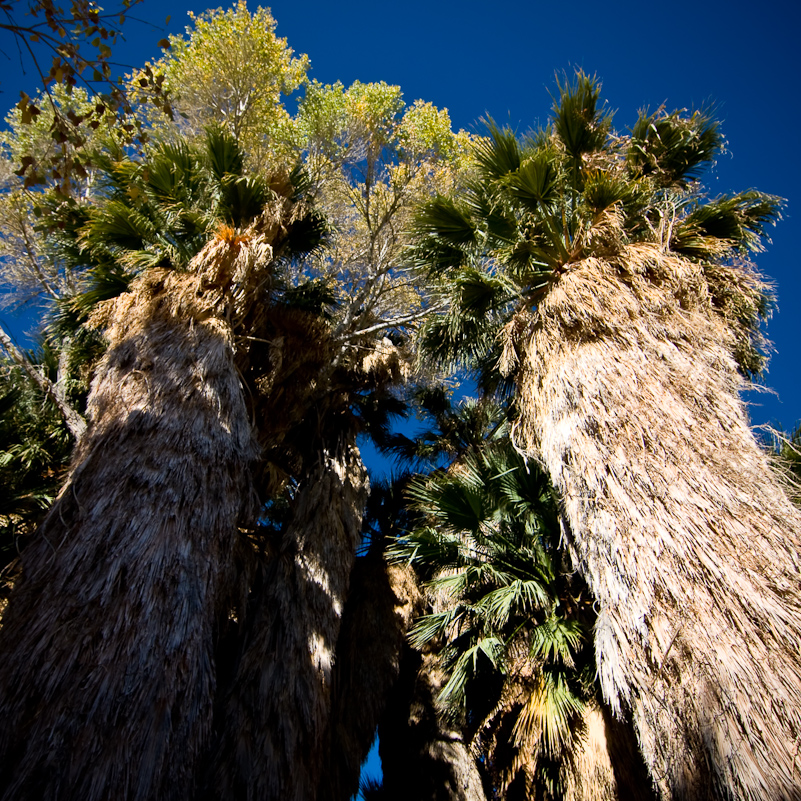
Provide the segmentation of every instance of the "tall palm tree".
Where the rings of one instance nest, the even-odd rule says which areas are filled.
[[[461,199],[436,198],[419,218],[420,261],[449,281],[453,311],[429,329],[429,343],[442,357],[456,358],[461,345],[469,344],[477,357],[491,358],[499,325],[504,326],[501,366],[515,379],[518,414],[512,435],[521,451],[542,461],[562,499],[565,533],[576,565],[600,606],[594,634],[597,668],[606,701],[620,714],[629,709],[652,780],[664,798],[801,799],[795,764],[801,724],[801,598],[798,581],[801,520],[751,432],[738,390],[761,366],[759,322],[769,304],[766,286],[750,265],[747,254],[759,250],[767,225],[778,217],[779,200],[755,191],[708,199],[695,179],[723,146],[717,124],[704,112],[643,113],[628,135],[613,134],[597,81],[580,73],[562,87],[548,128],[521,142],[510,132],[493,126],[475,150],[475,177]]]
[[[269,296],[271,276],[298,228],[314,229],[288,181],[280,192],[236,173],[241,160],[230,137],[211,133],[204,156],[186,150],[186,161],[171,161],[164,149],[146,166],[122,159],[110,166],[114,180],[106,203],[89,210],[81,235],[95,283],[117,269],[116,293],[90,319],[104,328],[109,347],[96,368],[87,409],[89,428],[80,440],[66,484],[22,557],[22,576],[13,593],[0,630],[4,658],[0,676],[0,704],[6,724],[0,737],[0,795],[4,798],[193,798],[200,760],[210,746],[216,677],[215,642],[232,606],[234,556],[244,532],[253,525],[252,468],[258,451],[238,366],[240,327]],[[192,191],[219,192],[217,232],[213,233],[179,203],[169,203],[169,195]],[[122,205],[114,195],[137,175],[142,197],[131,191],[132,204]],[[85,317],[85,303],[75,302],[72,308]]]

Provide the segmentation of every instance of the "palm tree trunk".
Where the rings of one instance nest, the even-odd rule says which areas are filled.
[[[735,338],[725,321],[711,308],[700,267],[645,245],[628,247],[617,263],[591,259],[569,266],[521,332],[523,347],[516,440],[523,450],[542,459],[562,496],[574,560],[601,606],[595,632],[598,671],[605,698],[616,709],[629,708],[650,773],[664,799],[801,799],[801,584],[799,578],[801,515],[788,499],[749,428],[739,391],[742,385],[731,355]]]
[[[22,559],[23,577],[13,594],[0,631],[0,717],[0,796],[4,799],[58,799],[62,801],[168,801],[193,798],[197,760],[209,744],[215,687],[214,642],[216,621],[226,610],[231,558],[249,496],[249,464],[255,453],[246,407],[235,367],[231,330],[208,272],[178,274],[154,269],[145,274],[114,304],[107,333],[111,345],[97,370],[88,405],[89,428],[80,441],[68,481]]]
[[[388,565],[380,549],[376,549],[356,561],[337,647],[333,684],[330,743],[317,797],[318,801],[349,801],[359,790],[360,770],[374,740],[379,721],[400,671],[400,661],[407,633],[415,617],[423,612],[423,599],[413,571],[408,565]]]
[[[239,664],[223,709],[219,745],[208,786],[209,799],[314,801],[328,742],[334,655],[360,533],[363,510],[370,485],[357,448],[349,443],[322,454],[294,499],[294,517],[284,531],[280,547],[251,606]]]
[[[486,797],[475,758],[460,732],[447,725],[438,712],[435,700],[441,686],[434,655],[421,655],[406,645],[401,665],[401,674],[379,728],[380,749],[384,778],[384,797],[389,801],[411,799],[418,801],[485,801]]]

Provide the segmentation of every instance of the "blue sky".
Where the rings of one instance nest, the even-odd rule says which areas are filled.
[[[795,242],[801,217],[801,169],[798,156],[800,117],[798,83],[801,72],[801,51],[795,38],[801,21],[799,6],[787,0],[770,0],[760,3],[679,0],[671,3],[616,2],[478,2],[474,0],[407,0],[403,2],[279,0],[270,4],[280,33],[295,51],[310,55],[313,77],[323,82],[382,81],[400,85],[408,102],[420,98],[449,109],[455,127],[472,129],[485,113],[522,131],[547,119],[555,73],[579,67],[602,78],[605,96],[616,113],[615,124],[621,130],[632,124],[641,107],[691,108],[715,104],[729,148],[707,179],[712,194],[755,188],[787,198],[785,218],[774,231],[772,246],[757,260],[761,271],[777,283],[778,309],[767,329],[776,349],[764,382],[779,394],[749,393],[754,423],[777,422],[788,428],[801,418],[801,380],[797,377],[796,356],[801,328],[801,283]],[[133,67],[159,54],[156,42],[167,33],[180,33],[188,22],[187,11],[203,12],[208,4],[178,0],[144,0],[134,13],[149,24],[128,22],[125,43],[115,54]],[[0,105],[13,106],[22,87],[31,90],[32,76],[23,77],[12,46],[0,39],[8,57],[0,74]]]

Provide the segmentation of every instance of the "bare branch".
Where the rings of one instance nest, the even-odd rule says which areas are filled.
[[[402,325],[419,320],[434,312],[441,311],[447,308],[448,303],[442,303],[405,316],[384,320],[374,325],[341,336],[339,341],[344,341],[378,331],[385,328],[393,327]]]
[[[44,393],[54,401],[65,420],[68,428],[77,441],[86,429],[86,422],[83,417],[72,408],[67,401],[60,387],[52,382],[35,367],[14,344],[7,332],[0,325],[0,343],[12,360],[22,368]]]

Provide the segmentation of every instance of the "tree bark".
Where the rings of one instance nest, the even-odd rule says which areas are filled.
[[[532,316],[519,339],[525,343],[518,395],[521,418],[514,433],[521,448],[544,461],[562,497],[574,561],[601,606],[594,632],[598,672],[606,701],[620,713],[629,708],[653,780],[664,799],[801,799],[797,749],[801,735],[801,515],[787,497],[750,430],[739,392],[741,384],[732,355],[735,336],[712,307],[700,267],[645,245],[629,247],[616,261],[590,259],[570,265]]]
[[[334,655],[360,533],[363,510],[368,491],[368,479],[356,446],[344,444],[323,453],[295,497],[293,518],[284,531],[279,548],[252,603],[239,663],[223,708],[218,749],[207,787],[207,799],[256,801],[314,801],[328,744]]]
[[[474,757],[459,731],[447,725],[438,714],[435,698],[440,688],[435,666],[435,657],[414,652],[407,644],[401,666],[401,675],[379,728],[380,748],[384,777],[383,796],[390,801],[412,799],[419,801],[485,801],[486,797]]]
[[[0,717],[0,795],[4,801],[38,799],[66,801],[174,801],[193,798],[198,758],[208,746],[215,686],[214,644],[216,619],[226,611],[231,559],[241,518],[248,513],[249,464],[255,454],[248,416],[234,362],[231,330],[218,303],[219,292],[208,292],[208,275],[147,272],[114,304],[108,334],[111,346],[97,369],[88,404],[89,428],[79,442],[69,480],[22,558],[23,576],[11,598],[0,632]]]
[[[400,672],[400,663],[407,633],[415,617],[423,612],[423,600],[413,571],[409,566],[387,565],[381,551],[377,550],[356,561],[338,642],[333,682],[333,696],[329,744],[317,801],[349,801],[359,790],[361,766],[370,751],[380,719]]]

